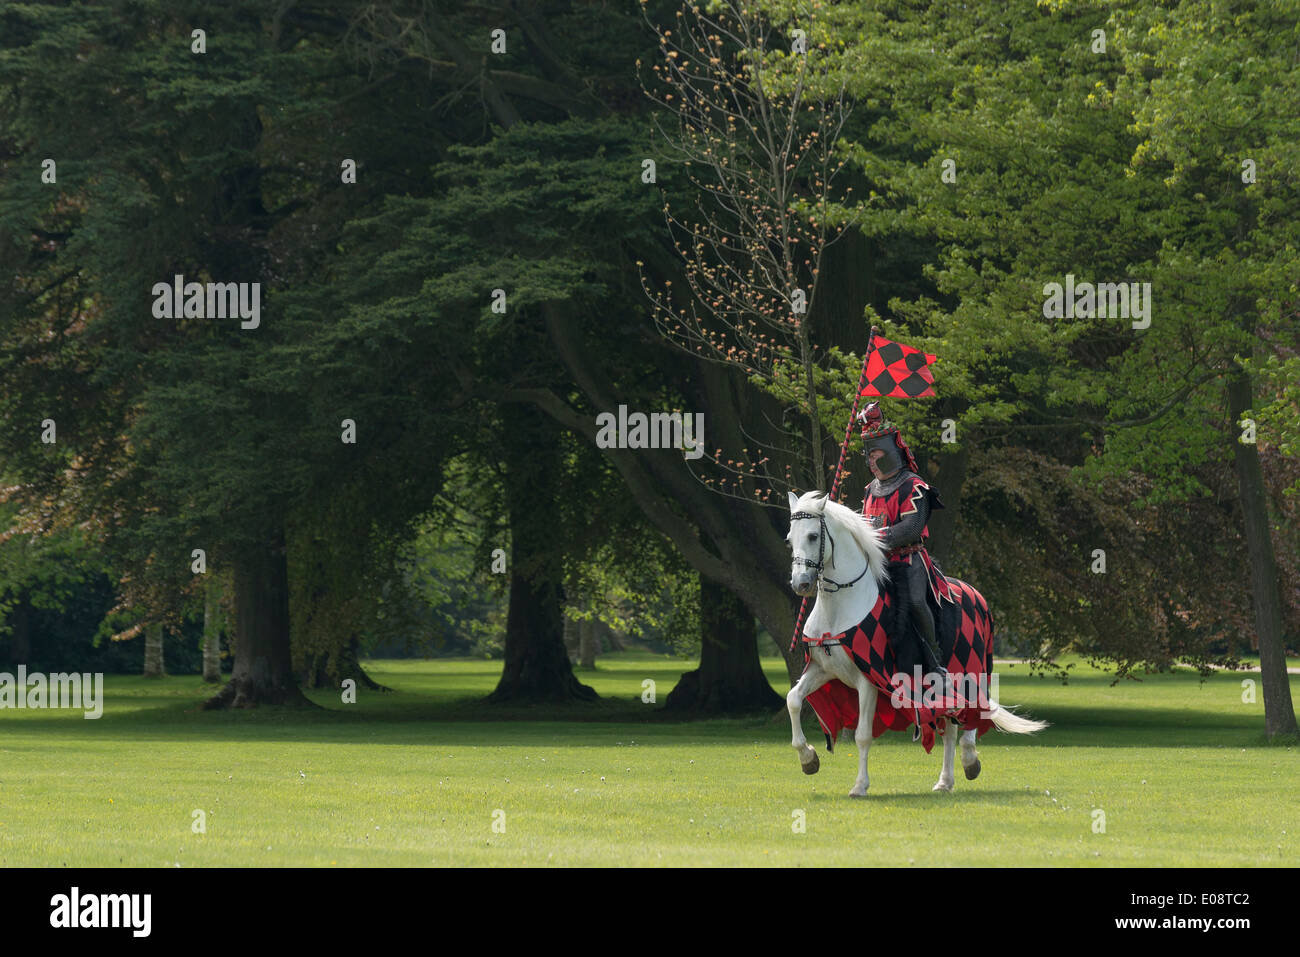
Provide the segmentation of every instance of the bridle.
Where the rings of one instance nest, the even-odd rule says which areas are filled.
[[[797,556],[792,556],[792,562],[817,570],[817,589],[833,593],[843,588],[849,588],[861,580],[870,568],[870,561],[856,578],[848,582],[837,582],[824,576],[825,543],[829,540],[831,545],[830,562],[833,567],[834,540],[829,531],[824,515],[804,512],[791,514],[791,522],[803,519],[816,519],[820,522],[819,553],[817,562]]]

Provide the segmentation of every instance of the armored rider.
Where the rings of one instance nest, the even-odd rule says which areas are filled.
[[[884,420],[878,403],[872,402],[859,415],[868,464],[874,478],[867,489],[862,512],[880,533],[897,602],[896,620],[903,632],[910,617],[921,643],[920,651],[926,674],[937,673],[945,694],[949,692],[948,677],[938,645],[934,617],[927,602],[926,589],[933,589],[937,600],[940,593],[936,570],[925,546],[928,535],[928,519],[932,510],[944,507],[937,494],[919,475],[915,459],[896,426]]]

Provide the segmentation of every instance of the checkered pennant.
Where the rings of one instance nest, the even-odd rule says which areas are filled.
[[[937,357],[908,346],[877,337],[874,341],[875,345],[867,364],[867,384],[859,395],[867,395],[916,398],[935,395],[933,389],[934,381],[930,366]]]

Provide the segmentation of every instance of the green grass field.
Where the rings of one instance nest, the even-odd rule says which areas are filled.
[[[145,679],[108,675],[104,717],[85,721],[80,711],[0,710],[0,864],[49,866],[803,865],[1293,866],[1300,862],[1300,747],[1264,743],[1262,703],[1242,703],[1242,674],[1220,674],[1205,682],[1186,670],[1110,687],[1110,678],[1079,663],[1068,685],[1029,675],[1024,666],[1000,665],[1000,699],[1054,725],[1034,739],[991,732],[979,741],[984,773],[972,783],[959,773],[953,794],[931,792],[942,760],[896,732],[878,739],[871,752],[871,794],[863,801],[846,797],[856,772],[856,750],[847,739],[829,757],[808,708],[805,726],[823,761],[818,776],[800,774],[786,717],[671,722],[640,701],[643,679],[655,679],[660,702],[690,662],[644,655],[603,657],[596,672],[582,674],[607,700],[546,718],[488,708],[473,701],[493,688],[500,663],[481,661],[373,661],[366,666],[393,694],[361,692],[356,705],[343,705],[337,694],[312,694],[323,711],[202,712],[196,706],[212,691],[196,677]],[[765,661],[775,689],[786,689],[782,665]],[[206,834],[191,830],[195,810],[205,812]],[[1292,676],[1292,694],[1300,702],[1300,677]],[[800,811],[807,830],[793,830]]]

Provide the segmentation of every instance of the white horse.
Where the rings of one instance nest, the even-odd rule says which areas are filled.
[[[804,636],[840,635],[852,631],[874,608],[887,576],[884,553],[876,531],[864,517],[819,492],[809,492],[800,497],[788,495],[792,518],[787,540],[792,552],[791,586],[796,595],[817,597],[803,629]],[[878,689],[860,669],[845,645],[831,645],[813,651],[803,674],[786,696],[793,729],[793,745],[805,774],[817,773],[820,763],[814,748],[807,742],[800,723],[804,698],[835,678],[857,691],[859,716],[855,737],[859,759],[858,777],[848,795],[865,798],[869,785],[867,766]],[[974,779],[981,771],[974,728],[963,733],[955,721],[948,720],[945,731],[943,767],[934,791],[952,791],[954,784],[954,759],[957,740],[960,735],[963,768],[968,779]],[[1047,727],[1047,723],[1019,717],[990,699],[988,717],[1000,731],[1029,734]]]

